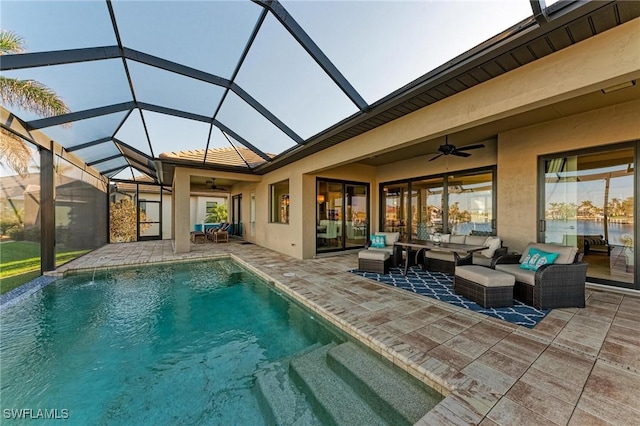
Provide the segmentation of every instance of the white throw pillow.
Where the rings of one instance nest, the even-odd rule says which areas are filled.
[[[489,248],[481,251],[480,253],[484,256],[488,258],[492,258],[496,250],[500,248],[501,244],[501,240],[497,237],[490,237],[492,236],[488,237],[484,244],[484,246],[488,246]]]

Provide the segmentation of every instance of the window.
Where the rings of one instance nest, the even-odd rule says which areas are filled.
[[[206,204],[206,212],[207,216],[214,213],[215,209],[215,206],[219,203],[211,201],[207,201]]]
[[[289,205],[290,201],[289,192],[289,180],[286,180],[270,185],[270,223],[289,223]]]

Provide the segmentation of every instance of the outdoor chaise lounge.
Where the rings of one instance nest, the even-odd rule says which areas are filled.
[[[508,273],[515,277],[514,298],[524,303],[540,309],[549,308],[578,307],[585,308],[585,287],[587,267],[587,263],[578,261],[578,251],[576,247],[537,243],[530,243],[525,249],[521,255],[504,255],[495,260],[495,270]],[[526,269],[523,264],[528,267],[533,269]]]
[[[228,229],[230,228],[231,224],[227,222],[222,222],[219,227],[215,228],[211,228],[207,229],[206,235],[208,240],[214,242],[220,242],[226,239],[228,243]]]

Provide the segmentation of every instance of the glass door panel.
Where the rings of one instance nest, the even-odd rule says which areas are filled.
[[[443,232],[442,202],[443,188],[443,181],[441,177],[436,178],[419,180],[412,183],[412,207],[412,211],[412,222],[411,239],[427,240],[430,233]]]
[[[473,232],[480,234],[495,234],[493,215],[493,194],[492,173],[487,173],[450,176],[447,182],[448,186],[448,232],[457,235],[469,235]]]
[[[383,202],[384,210],[383,214],[384,228],[384,232],[400,232],[400,238],[406,238],[408,218],[408,201],[409,203],[408,183],[396,184],[383,187]]]
[[[365,246],[366,242],[368,218],[367,212],[368,200],[368,188],[366,185],[346,184],[345,187],[346,202],[345,227],[345,248],[361,247]]]
[[[543,242],[577,246],[584,255],[583,260],[589,264],[587,275],[591,281],[615,281],[621,286],[633,288],[635,266],[634,237],[634,208],[636,201],[634,197],[634,149],[619,150],[555,158],[544,160],[545,180],[544,219],[539,226]]]
[[[364,247],[369,233],[368,222],[369,187],[365,184],[351,183],[339,181],[318,180],[316,192],[316,218],[316,252],[322,252],[344,250],[348,248]]]
[[[161,202],[159,201],[140,200],[138,204],[139,232],[139,240],[152,240],[161,238]]]
[[[343,208],[343,186],[341,183],[322,181],[318,181],[317,196],[317,220],[316,229],[317,251],[323,251],[339,249],[343,247],[342,241],[343,233],[343,219],[344,215]]]

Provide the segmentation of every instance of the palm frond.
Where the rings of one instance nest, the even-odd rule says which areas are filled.
[[[24,141],[17,136],[4,129],[0,129],[0,164],[5,165],[16,172],[21,176],[27,175],[29,163],[32,155],[31,151]]]
[[[6,30],[0,30],[0,55],[11,53],[22,53],[25,51],[24,44],[24,39],[20,36],[14,32]]]
[[[41,116],[48,117],[64,114],[70,111],[68,107],[62,99],[52,90],[43,84],[33,80],[22,80],[0,76],[0,97],[4,104],[15,107],[20,107]]]

